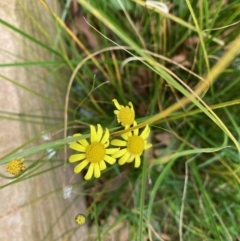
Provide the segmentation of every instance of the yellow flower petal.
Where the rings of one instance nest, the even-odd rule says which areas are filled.
[[[138,129],[134,129],[133,132],[134,135],[137,136],[139,135],[139,129],[137,128]],[[133,124],[134,127],[138,125],[137,124],[135,120]]]
[[[113,164],[116,162],[116,159],[110,156],[106,155],[104,158],[105,161],[112,165]]]
[[[122,138],[127,141],[130,136],[132,136],[132,132],[130,131],[127,132],[121,135]]]
[[[84,180],[88,180],[91,179],[91,178],[93,175],[94,163],[91,163],[87,172],[84,178],[86,179]]]
[[[134,114],[135,114],[134,108],[132,102],[130,102],[128,103],[132,110],[133,110]]]
[[[87,141],[85,140],[87,139],[80,139],[82,140],[78,140],[76,141],[85,147],[89,145]],[[77,133],[72,136],[75,137],[79,136],[79,137],[83,135],[79,133]]]
[[[135,157],[133,154],[127,161],[127,163],[129,163],[133,161]]]
[[[104,144],[108,142],[109,140],[109,134],[110,136],[109,131],[106,127],[106,129],[105,133],[101,141],[102,144]],[[109,146],[109,143],[108,144]]]
[[[115,103],[114,104],[119,111],[121,109],[121,107],[116,99],[111,100]]]
[[[98,128],[96,133],[97,137],[97,142],[100,142],[102,138],[103,132],[103,130],[100,124],[97,124],[97,128]]]
[[[86,159],[84,160],[74,168],[74,173],[78,173],[82,171],[89,163],[89,161],[87,161]]]
[[[81,152],[85,152],[86,148],[86,147],[83,146],[76,142],[74,142],[70,144],[69,147],[70,148],[77,151]]]
[[[98,138],[97,137],[97,133],[95,127],[92,125],[90,125],[90,133],[91,131],[90,136],[91,143],[96,142],[97,142]]]
[[[130,156],[130,153],[126,152],[119,160],[119,162],[118,160],[119,165],[122,165],[126,163]]]
[[[120,112],[119,110],[114,110],[114,114],[118,116]],[[118,120],[119,122],[119,119]]]
[[[139,129],[134,129],[133,132],[134,135],[137,136],[139,135]]]
[[[81,134],[80,133],[76,133],[72,136],[74,137],[81,136]]]
[[[70,156],[69,158],[69,162],[72,162],[70,163],[74,162],[79,161],[85,158],[86,158],[85,152],[84,154],[75,154]]]
[[[119,148],[108,148],[110,149],[106,149],[106,154],[113,154],[117,152],[118,150],[119,152]]]
[[[122,149],[117,152],[111,155],[113,156],[111,157],[118,158],[122,156],[127,152],[127,148],[123,148],[125,149]]]
[[[99,178],[101,174],[100,175],[100,171],[99,164],[97,163],[95,164],[94,165],[94,176],[95,178]]]
[[[107,168],[106,164],[104,160],[103,160],[99,163],[100,169],[101,171],[106,169]]]
[[[109,143],[109,139],[104,145],[105,149],[106,148],[108,147],[110,142]]]
[[[82,140],[78,140],[78,141],[82,146],[87,147],[89,144],[87,140],[85,139],[80,139]]]
[[[140,157],[141,156],[137,155],[135,157],[135,162],[134,167],[137,168],[139,167],[141,163]]]
[[[152,147],[152,145],[153,144],[149,143],[145,146],[144,150],[146,150]]]
[[[144,139],[147,139],[149,135],[150,129],[148,125],[147,125],[142,132],[140,136]]]
[[[111,141],[111,144],[115,146],[120,146],[118,147],[123,146],[127,146],[127,142],[122,140],[115,139]]]

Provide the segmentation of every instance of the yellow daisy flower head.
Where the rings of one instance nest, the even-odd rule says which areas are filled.
[[[26,169],[26,167],[24,163],[24,158],[18,158],[16,159],[15,159],[11,161],[6,164],[6,171],[11,174],[15,176],[19,175],[22,171]]]
[[[111,144],[115,146],[121,147],[125,147],[113,155],[113,157],[118,158],[120,158],[118,162],[120,166],[121,165],[125,164],[127,162],[129,163],[135,161],[134,167],[137,168],[139,167],[141,162],[140,157],[142,155],[143,151],[148,149],[153,146],[152,145],[151,143],[147,143],[147,139],[148,139],[150,133],[150,129],[148,125],[144,128],[144,129],[140,135],[139,134],[139,129],[135,129],[132,131],[126,132],[120,136],[124,139],[122,140],[116,139],[112,140]],[[134,126],[138,125],[137,124],[135,120],[133,126]]]
[[[127,103],[130,105],[128,106],[123,107],[125,106],[120,105],[116,99],[114,99],[112,100],[117,109],[117,110],[114,111],[114,114],[116,114],[118,122],[118,123],[122,123],[120,124],[125,127],[125,129],[129,128],[133,123],[135,119],[135,112],[133,106],[131,102]]]
[[[78,214],[75,218],[75,220],[76,224],[80,226],[84,224],[86,220],[86,219],[85,215],[81,214]]]
[[[106,169],[106,162],[112,165],[116,162],[116,158],[113,158],[111,155],[118,151],[120,148],[107,148],[109,145],[109,130],[106,128],[104,135],[102,125],[98,124],[96,129],[93,125],[90,125],[90,144],[86,139],[82,139],[78,141],[71,143],[69,147],[74,150],[80,152],[79,154],[74,154],[69,157],[69,162],[74,163],[72,162],[82,161],[74,168],[74,172],[77,173],[81,172],[89,164],[89,168],[85,176],[85,180],[89,180],[94,175],[95,178],[99,178],[101,174],[101,171]],[[81,136],[81,134],[76,134],[72,136]]]

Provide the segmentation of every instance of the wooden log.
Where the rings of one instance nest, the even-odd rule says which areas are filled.
[[[73,175],[72,166],[64,172],[62,166],[58,168],[5,187],[0,190],[1,203],[0,208],[0,240],[9,241],[70,240],[86,240],[86,226],[76,227],[74,218],[78,213],[82,213],[86,210],[84,199],[76,194],[82,191],[76,188],[69,198],[64,199],[62,190]],[[58,118],[63,117],[63,109],[59,108],[64,105],[64,93],[53,86],[59,86],[58,80],[54,79],[47,68],[35,65],[30,67],[22,66],[0,67],[0,117],[0,152],[0,158],[48,129],[49,123],[44,116],[54,117],[52,124],[64,124]],[[38,1],[25,0],[0,1],[0,12],[1,20],[28,34],[43,43],[52,47],[56,32],[56,25],[50,16]],[[52,53],[17,32],[12,30],[1,21],[0,26],[0,65],[23,62],[51,60]],[[59,154],[51,159],[45,158],[46,163],[42,168],[32,172],[34,174],[41,170],[47,170],[58,163],[63,162],[63,155]],[[22,151],[39,144],[43,144],[44,140],[40,138],[21,149]],[[39,159],[39,154],[26,159],[26,166],[31,165]],[[0,178],[0,186],[2,187],[15,179]],[[28,115],[35,115],[40,117],[33,120],[38,123],[28,122]],[[3,175],[7,175],[4,165],[0,165],[0,171]],[[48,99],[52,100],[59,105],[49,102]],[[48,3],[54,7],[53,0]],[[63,138],[63,133],[56,137]],[[66,182],[64,185],[64,177],[66,177]],[[44,31],[49,37],[45,36]]]

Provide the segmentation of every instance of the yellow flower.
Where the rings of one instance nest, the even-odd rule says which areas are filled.
[[[116,99],[113,99],[114,105],[116,106],[117,110],[114,111],[114,114],[116,114],[118,122],[118,123],[122,123],[120,124],[125,127],[125,129],[129,128],[133,123],[135,119],[135,114],[133,106],[131,102],[129,102],[129,106],[123,107],[125,106],[120,105]]]
[[[85,223],[86,219],[85,215],[81,214],[78,214],[75,218],[75,220],[76,224],[80,226],[81,225],[83,225]]]
[[[112,140],[111,144],[115,146],[124,147],[126,147],[117,152],[117,153],[113,154],[113,157],[118,158],[120,158],[118,162],[119,162],[119,165],[123,165],[127,162],[129,163],[135,160],[134,168],[138,168],[139,167],[141,162],[140,159],[141,154],[142,155],[143,151],[149,149],[152,145],[151,143],[147,143],[147,139],[150,133],[150,129],[148,124],[139,136],[139,129],[134,129],[132,132],[130,131],[123,134],[120,136],[125,140],[120,140],[116,139]],[[135,120],[133,126],[134,126],[138,125],[137,124]]]
[[[78,141],[71,143],[69,147],[72,149],[80,152],[80,154],[74,154],[69,157],[69,162],[73,162],[82,161],[74,168],[74,172],[77,173],[81,172],[88,164],[90,164],[87,173],[84,178],[88,181],[94,174],[95,178],[99,178],[101,174],[101,171],[106,169],[106,162],[112,165],[116,162],[116,159],[109,155],[111,155],[119,150],[119,148],[107,148],[109,145],[109,130],[106,128],[105,134],[103,136],[103,130],[100,124],[97,125],[98,129],[97,129],[92,125],[90,125],[90,144],[86,139],[82,139]],[[81,136],[81,134],[76,134],[73,136]]]
[[[6,164],[6,171],[11,174],[15,176],[19,175],[22,171],[26,169],[26,167],[24,163],[24,158],[19,158],[15,159]]]

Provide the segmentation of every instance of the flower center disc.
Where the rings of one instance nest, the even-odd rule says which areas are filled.
[[[23,161],[23,159],[16,159],[11,161],[6,165],[7,171],[8,172],[11,174],[16,175],[20,174],[20,172],[26,169],[26,167]]]
[[[142,138],[138,136],[132,136],[130,137],[129,137],[127,145],[127,149],[130,153],[135,154],[139,154],[139,156],[142,152],[144,148],[144,142]]]
[[[127,108],[122,108],[119,113],[119,118],[121,122],[125,125],[131,125],[134,121],[134,117],[135,119],[134,113],[131,109]]]
[[[91,143],[88,147],[87,145],[86,152],[86,156],[87,160],[93,163],[101,162],[100,161],[104,159],[105,153],[105,148],[103,144],[101,143],[95,142],[97,143]]]

